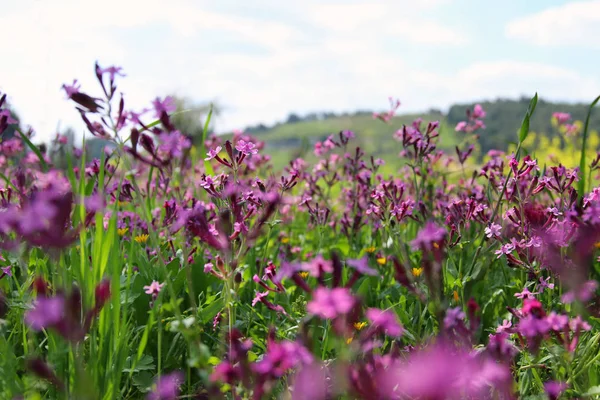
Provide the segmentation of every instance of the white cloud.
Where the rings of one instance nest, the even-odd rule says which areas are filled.
[[[580,46],[596,48],[600,46],[598,39],[600,35],[600,0],[572,2],[560,6],[549,8],[538,13],[516,19],[508,23],[505,31],[508,37],[525,41],[536,45],[547,46],[565,46],[576,47]]]
[[[559,101],[579,101],[592,100],[600,91],[600,81],[594,76],[586,76],[572,70],[539,63],[523,62],[508,60],[476,63],[460,70],[456,75],[440,75],[424,73],[418,73],[414,78],[419,86],[425,88],[429,91],[437,93],[436,97],[441,105],[456,101],[462,101],[485,98],[490,99],[500,97],[514,98],[520,96],[532,96],[536,91],[541,98]]]

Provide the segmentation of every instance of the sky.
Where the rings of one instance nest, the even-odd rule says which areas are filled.
[[[546,0],[506,0],[499,2],[472,0],[320,0],[287,1],[275,0],[101,0],[0,0],[0,93],[5,93],[24,124],[34,127],[39,141],[46,141],[68,126],[84,131],[78,115],[60,87],[78,78],[85,93],[98,96],[101,92],[94,75],[94,63],[122,66],[127,76],[117,81],[128,109],[139,110],[150,105],[155,97],[174,93],[200,103],[214,101],[223,109],[214,127],[221,132],[261,123],[269,124],[286,119],[288,114],[324,111],[385,110],[390,95],[402,101],[401,112],[416,112],[436,108],[444,109],[455,103],[507,97],[531,97],[536,90],[543,99],[589,103],[600,91],[600,40],[600,0],[574,1]]]

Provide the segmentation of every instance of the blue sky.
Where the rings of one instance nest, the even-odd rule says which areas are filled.
[[[260,122],[269,123],[284,119],[290,112],[337,111],[386,108],[388,95],[401,98],[404,113],[448,106],[452,103],[500,97],[530,96],[535,90],[546,99],[588,102],[600,92],[600,78],[597,67],[600,61],[600,23],[600,1],[518,0],[487,2],[472,0],[401,0],[377,1],[305,0],[299,3],[274,0],[253,1],[155,0],[105,0],[99,3],[86,0],[18,1],[0,0],[0,36],[4,38],[0,71],[0,92],[6,92],[25,124],[32,124],[41,140],[53,137],[59,123],[83,132],[81,123],[59,87],[77,77],[87,93],[98,94],[93,72],[94,61],[122,66],[127,74],[120,85],[129,108],[136,110],[147,106],[154,97],[174,93],[200,102],[216,100],[225,110],[215,126],[220,132]]]

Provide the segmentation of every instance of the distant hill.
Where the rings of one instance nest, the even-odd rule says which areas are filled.
[[[253,134],[266,143],[266,152],[272,156],[276,167],[281,167],[294,157],[311,154],[315,142],[324,140],[329,134],[336,134],[342,130],[353,130],[356,135],[356,143],[360,145],[370,154],[390,160],[401,151],[400,144],[393,139],[393,133],[405,124],[409,124],[418,117],[423,118],[424,122],[439,120],[441,124],[440,134],[441,138],[440,147],[452,150],[456,144],[461,142],[464,134],[455,132],[454,128],[457,123],[465,119],[465,111],[473,107],[475,103],[452,105],[446,115],[438,110],[431,110],[422,114],[398,115],[387,124],[373,118],[371,111],[359,111],[355,113],[336,114],[330,112],[309,114],[303,117],[291,113],[286,121],[269,126],[261,125],[247,127],[245,131]],[[482,153],[492,149],[506,150],[509,144],[514,142],[530,99],[523,98],[518,100],[502,99],[480,102],[488,114],[485,119],[486,129],[481,132],[479,141]],[[585,120],[589,104],[554,103],[540,99],[531,122],[531,130],[553,136],[557,134],[551,124],[552,112],[569,112],[575,120]],[[591,116],[590,125],[592,130],[600,130],[600,108]]]

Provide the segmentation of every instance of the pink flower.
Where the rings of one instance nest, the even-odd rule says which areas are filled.
[[[152,281],[152,283],[148,286],[144,286],[143,289],[144,289],[146,294],[150,294],[154,296],[157,296],[160,292],[165,284],[166,283],[160,283],[156,281]]]
[[[208,161],[216,157],[222,149],[222,146],[218,146],[214,149],[210,149],[208,153],[207,152],[207,157],[203,160]]]
[[[307,308],[308,312],[324,319],[333,319],[340,315],[344,315],[350,312],[355,305],[357,301],[347,288],[337,288],[331,289],[320,287],[314,291],[312,300],[308,303]]]
[[[171,96],[167,96],[162,100],[158,97],[152,102],[155,112],[157,118],[160,118],[163,112],[167,114],[176,110],[176,104],[174,98]]]
[[[389,336],[395,337],[399,337],[403,334],[404,330],[398,321],[396,315],[392,311],[386,310],[382,310],[375,308],[370,308],[366,311],[366,315],[370,322],[371,322],[372,326],[382,331]]]

